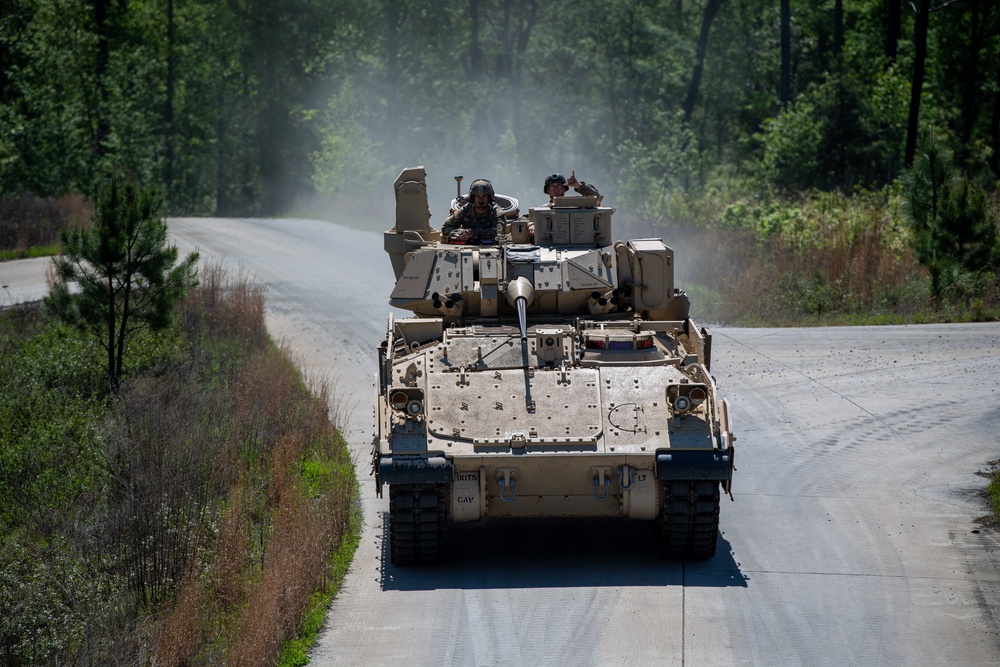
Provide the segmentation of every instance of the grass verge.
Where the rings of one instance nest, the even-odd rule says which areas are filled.
[[[285,650],[301,655],[318,630],[322,612],[340,585],[358,539],[357,482],[347,447],[329,416],[330,394],[325,383],[306,383],[285,352],[269,341],[264,325],[264,290],[253,282],[212,267],[202,272],[201,285],[180,307],[178,326],[163,334],[138,338],[128,354],[128,373],[119,395],[106,394],[100,348],[83,332],[62,327],[39,310],[21,307],[0,311],[0,663],[7,665],[52,664],[215,664],[274,665]]]
[[[309,652],[316,643],[326,618],[329,606],[339,591],[360,541],[361,533],[361,519],[360,508],[356,506],[351,515],[351,522],[349,530],[339,548],[333,553],[330,561],[327,585],[314,592],[309,601],[296,636],[286,641],[277,663],[278,667],[300,667],[309,663]]]
[[[986,503],[990,513],[980,521],[991,525],[995,527],[1000,527],[1000,459],[988,462],[988,470],[977,473],[989,480],[983,494]]]
[[[58,243],[53,245],[35,246],[23,249],[8,250],[0,249],[0,261],[54,256],[61,252],[61,247]]]

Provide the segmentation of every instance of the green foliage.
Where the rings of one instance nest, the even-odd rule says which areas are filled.
[[[988,211],[985,192],[956,168],[952,152],[931,134],[919,144],[913,167],[904,173],[904,189],[911,232],[911,243],[918,259],[929,271],[933,295],[939,300],[949,286],[958,286],[969,281],[966,274],[990,271],[995,274],[1000,267],[1000,249],[998,245],[997,222]]]
[[[706,4],[662,0],[510,0],[420,2],[416,0],[283,0],[99,3],[108,13],[98,26],[95,4],[18,0],[4,4],[0,24],[0,191],[48,196],[68,192],[94,193],[112,171],[159,186],[171,213],[280,214],[328,199],[341,204],[359,194],[367,211],[401,165],[425,164],[431,172],[499,178],[502,191],[521,197],[537,192],[540,175],[574,168],[650,226],[667,219],[679,196],[698,196],[719,173],[756,183],[757,192],[878,188],[898,178],[913,67],[912,12],[904,12],[897,49],[887,52],[885,2],[865,0],[845,4],[842,24],[835,27],[830,3],[792,2],[791,105],[777,100],[781,57],[778,5],[757,0],[726,0],[710,25],[700,84],[690,116],[684,113]],[[938,127],[959,149],[956,160],[976,178],[992,184],[1000,168],[1000,140],[991,123],[997,94],[994,74],[1000,61],[1000,11],[969,12],[966,3],[945,3],[932,16],[920,122]]]
[[[631,210],[643,223],[655,227],[663,223],[668,210],[668,201],[673,193],[686,189],[685,185],[691,182],[697,172],[699,159],[694,134],[684,127],[678,118],[675,125],[656,143],[645,143],[636,139],[627,139],[618,148],[617,159],[622,163],[622,176],[620,182],[619,195],[623,204]]]
[[[815,271],[810,275],[801,275],[791,274],[783,276],[779,288],[781,305],[793,312],[799,312],[810,315],[821,316],[837,309],[836,296],[843,293],[843,289],[836,289],[820,271]]]
[[[59,539],[49,547],[35,548],[9,540],[0,551],[0,655],[5,665],[65,664],[81,653],[91,639],[101,631],[104,624],[113,624],[119,607],[114,598],[122,593],[121,582],[110,570],[110,559],[99,554],[82,559],[65,540]],[[127,657],[124,653],[106,653],[95,646],[90,656],[96,662]]]
[[[386,179],[394,177],[384,170],[377,158],[380,148],[364,126],[365,109],[351,107],[357,96],[347,83],[343,89],[332,97],[318,127],[321,138],[320,148],[309,156],[314,167],[313,180],[319,195],[330,198],[342,198],[348,196],[373,200],[381,189]]]
[[[757,135],[763,150],[761,164],[763,181],[783,190],[793,191],[817,188],[824,190],[840,189],[849,190],[855,186],[878,187],[892,180],[901,151],[905,113],[905,89],[891,71],[876,77],[874,84],[864,84],[854,72],[832,75],[811,86],[790,105],[775,117],[764,122],[763,132]]]
[[[986,490],[993,515],[995,520],[1000,521],[1000,471],[996,467],[997,462],[993,462],[994,467],[990,474],[991,479]]]
[[[25,526],[48,533],[61,523],[60,511],[94,482],[96,455],[93,440],[93,418],[101,407],[91,390],[100,377],[100,363],[94,347],[74,330],[48,325],[32,338],[22,341],[8,325],[0,328],[3,353],[0,357],[0,536]]]
[[[803,99],[790,106],[775,118],[765,121],[764,130],[761,141],[764,147],[762,165],[765,178],[773,181],[780,187],[794,186],[802,183],[808,187],[812,185],[804,180],[817,174],[822,159],[821,152],[824,132],[823,119],[810,102]]]
[[[53,258],[57,280],[45,302],[67,322],[89,329],[107,353],[107,374],[110,388],[116,392],[123,374],[126,349],[137,332],[163,330],[170,325],[174,306],[189,288],[197,284],[195,264],[198,257],[194,252],[176,266],[178,254],[176,247],[167,245],[167,226],[161,215],[162,201],[154,191],[142,191],[132,183],[121,184],[114,178],[99,194],[92,228],[71,230],[62,234],[64,255]],[[72,291],[71,285],[78,286],[79,292]]]

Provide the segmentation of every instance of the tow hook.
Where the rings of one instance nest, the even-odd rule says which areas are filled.
[[[590,469],[592,477],[594,489],[594,497],[598,500],[603,500],[607,499],[610,493],[610,486],[612,474],[612,468],[608,466],[594,466]],[[599,489],[603,487],[603,495],[599,494]]]
[[[619,476],[619,486],[624,491],[629,490],[633,484],[633,476],[634,470],[631,466],[623,465],[618,468]],[[628,481],[626,485],[625,478],[626,470]]]
[[[497,468],[497,479],[500,491],[500,500],[506,503],[512,502],[516,498],[517,472],[517,468]],[[510,488],[510,496],[506,497],[506,489]]]

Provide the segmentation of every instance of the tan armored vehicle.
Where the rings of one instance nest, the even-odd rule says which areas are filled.
[[[492,245],[448,245],[430,224],[423,167],[405,169],[395,181],[396,225],[384,235],[397,282],[389,300],[392,306],[414,312],[414,317],[389,318],[385,341],[381,343],[374,448],[374,472],[378,490],[389,486],[389,534],[392,561],[398,564],[434,563],[442,554],[446,524],[495,517],[620,517],[657,522],[664,556],[704,560],[715,555],[721,490],[730,493],[735,448],[728,403],[718,397],[710,372],[711,335],[688,318],[689,299],[673,285],[673,251],[658,239],[612,241],[611,210],[592,197],[561,197],[516,219],[517,200],[497,196],[511,219]]]

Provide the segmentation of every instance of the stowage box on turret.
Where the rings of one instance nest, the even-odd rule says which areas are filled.
[[[396,564],[434,563],[442,554],[446,524],[495,517],[620,517],[653,521],[658,525],[663,554],[671,559],[706,559],[716,554],[721,490],[730,494],[735,443],[727,400],[718,398],[711,372],[711,334],[690,320],[688,297],[673,285],[674,251],[658,239],[612,241],[611,210],[593,197],[559,197],[517,219],[517,200],[496,195],[512,215],[491,245],[450,245],[430,225],[423,167],[404,169],[395,181],[396,225],[384,235],[397,283],[390,296],[391,306],[413,312],[414,317],[388,319],[386,338],[380,345],[373,463],[377,489],[388,486],[390,555]]]

